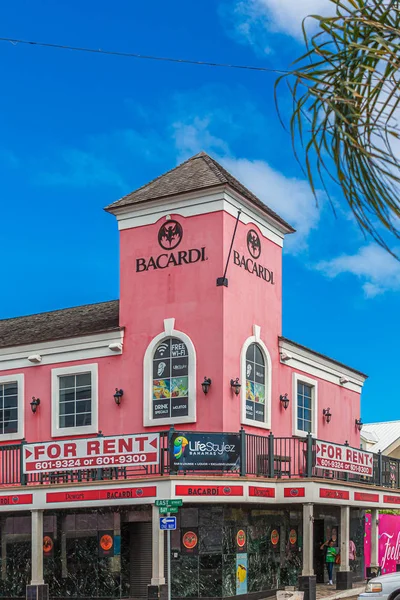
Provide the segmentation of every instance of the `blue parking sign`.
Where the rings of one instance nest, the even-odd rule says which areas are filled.
[[[160,529],[163,530],[176,530],[176,517],[160,517]]]

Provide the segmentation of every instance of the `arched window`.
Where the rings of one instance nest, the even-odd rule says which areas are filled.
[[[155,425],[195,422],[196,418],[196,398],[195,353],[193,344],[188,336],[174,330],[174,319],[165,319],[164,324],[164,331],[153,339],[146,351],[144,363],[144,426]]]
[[[242,423],[265,428],[270,429],[271,425],[271,361],[269,353],[265,345],[260,338],[260,328],[254,325],[254,335],[246,340],[242,350],[241,361],[242,401]]]

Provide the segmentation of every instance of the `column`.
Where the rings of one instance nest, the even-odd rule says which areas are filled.
[[[336,590],[352,589],[352,572],[350,571],[349,560],[350,525],[350,506],[342,506],[340,510],[340,557],[341,561],[340,568],[336,575]]]
[[[31,583],[27,586],[26,593],[27,599],[31,600],[48,600],[48,585],[44,584],[43,573],[43,510],[31,510]]]
[[[152,504],[152,573],[151,584],[148,588],[148,598],[160,598],[164,597],[166,590],[164,570],[164,531],[160,530],[159,521],[159,516],[160,518],[158,507]]]
[[[379,566],[379,545],[378,541],[379,529],[379,511],[376,509],[372,509],[371,512],[371,562],[370,560],[371,569],[377,569]]]
[[[311,502],[303,505],[303,565],[302,574],[299,578],[299,590],[304,592],[304,600],[316,600],[316,578],[314,574],[314,568],[313,564],[314,560],[314,537],[313,532],[314,516],[314,506]]]

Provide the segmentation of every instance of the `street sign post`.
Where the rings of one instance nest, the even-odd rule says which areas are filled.
[[[160,529],[163,530],[176,530],[176,524],[177,520],[176,517],[160,517]]]
[[[160,507],[180,507],[184,504],[182,499],[165,499],[163,500],[156,500],[155,502],[155,506]]]
[[[160,506],[159,509],[159,513],[160,515],[173,514],[177,514],[179,509],[176,507]]]

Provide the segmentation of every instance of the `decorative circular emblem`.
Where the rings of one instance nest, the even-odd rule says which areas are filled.
[[[289,541],[291,545],[295,545],[297,541],[297,533],[295,529],[291,529],[289,533]]]
[[[136,494],[139,498],[140,497],[143,495],[143,491],[140,487],[139,489],[137,489]]]
[[[50,553],[52,551],[53,547],[53,541],[51,537],[49,536],[44,536],[43,541],[43,552],[46,554]]]
[[[279,533],[275,528],[271,533],[271,542],[275,547],[279,542]]]
[[[189,550],[193,549],[197,546],[198,540],[196,533],[192,531],[188,531],[183,535],[182,542],[185,548],[189,549]]]
[[[236,540],[238,547],[242,548],[245,546],[246,540],[246,535],[244,530],[240,529],[237,533]]]
[[[171,250],[177,247],[180,243],[183,237],[183,229],[180,223],[174,220],[169,220],[164,223],[160,228],[158,234],[158,240],[159,244],[162,248],[167,250]]]
[[[247,234],[247,244],[248,250],[250,254],[254,259],[258,259],[261,254],[261,243],[260,238],[258,234],[255,230],[251,229]]]
[[[299,495],[299,490],[297,488],[294,488],[290,489],[290,496],[293,496],[294,497]]]
[[[229,487],[224,487],[223,492],[225,495],[229,495],[231,492],[231,488]]]
[[[17,504],[19,501],[19,497],[17,496],[13,496],[12,498],[12,502],[13,504]]]
[[[113,544],[113,539],[110,535],[106,534],[100,538],[100,546],[104,551],[108,551],[112,548]]]

